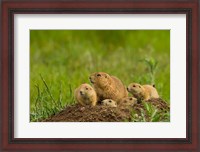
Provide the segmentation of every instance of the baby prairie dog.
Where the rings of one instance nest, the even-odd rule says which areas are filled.
[[[151,85],[141,85],[137,83],[131,83],[128,87],[127,89],[134,97],[139,98],[141,97],[142,100],[148,100],[152,98],[159,98],[158,92],[157,92],[156,88],[155,88]]]
[[[123,98],[128,97],[128,93],[126,89],[126,88],[121,81],[121,80],[114,76],[110,76],[109,74],[102,72],[99,72],[91,74],[89,78],[97,94],[98,100],[99,101],[101,101],[105,99],[111,99],[117,102],[118,102]]]
[[[117,105],[116,101],[115,101],[111,99],[106,99],[102,101],[101,100],[101,104],[106,106],[113,107],[117,107]]]
[[[133,105],[137,104],[137,99],[134,97],[125,97],[127,98],[123,98],[120,102],[119,106],[135,106]]]
[[[82,105],[82,106],[89,105],[95,106],[97,102],[97,95],[94,89],[88,84],[84,83],[85,84],[81,84],[78,88],[75,89],[75,94],[74,92],[75,99],[78,103]]]

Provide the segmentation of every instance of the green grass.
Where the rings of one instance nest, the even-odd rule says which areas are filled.
[[[170,111],[164,110],[165,111],[161,111],[155,107],[155,106],[150,103],[146,102],[143,101],[142,104],[144,105],[144,109],[141,108],[140,110],[140,114],[138,116],[138,113],[136,111],[132,110],[131,117],[131,122],[169,122],[170,120]]]
[[[132,82],[137,82],[143,84],[150,84],[154,83],[160,95],[166,102],[170,102],[170,30],[85,30],[30,30],[30,101],[31,121],[37,121],[47,117],[63,109],[66,105],[74,103],[73,92],[76,87],[83,83],[89,83],[88,77],[91,73],[99,71],[106,72],[119,78],[127,85]]]

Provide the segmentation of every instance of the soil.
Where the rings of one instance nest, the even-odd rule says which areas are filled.
[[[118,107],[109,107],[101,105],[97,105],[94,107],[89,106],[84,106],[84,107],[78,104],[68,106],[63,110],[55,115],[52,116],[42,121],[45,122],[118,122],[131,121],[131,112],[134,110],[140,117],[141,113],[142,108],[143,109],[145,113],[146,113],[146,112],[142,103],[138,103],[131,107],[122,107],[124,106]],[[169,111],[169,107],[166,103],[166,102],[159,98],[160,99],[151,99],[147,101],[156,107],[162,112],[164,112]],[[145,115],[147,121],[149,120],[147,115],[145,114]]]

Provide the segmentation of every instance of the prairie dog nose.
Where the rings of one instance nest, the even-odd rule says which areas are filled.
[[[80,94],[83,95],[83,93],[84,92],[80,91]]]
[[[94,83],[91,76],[90,75],[89,79],[92,84]]]

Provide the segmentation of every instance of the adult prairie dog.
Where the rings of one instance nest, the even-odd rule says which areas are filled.
[[[91,74],[89,78],[97,94],[98,100],[99,101],[101,101],[105,99],[111,99],[117,102],[118,102],[123,98],[128,97],[128,93],[126,89],[126,88],[121,81],[121,80],[114,76],[110,76],[109,74],[102,72],[99,72]]]
[[[141,85],[137,83],[133,83],[129,84],[129,85],[127,89],[129,93],[130,92],[134,97],[139,98],[141,97],[143,101],[144,100],[148,100],[152,98],[159,98],[158,92],[157,92],[156,88],[155,88],[151,85]]]
[[[75,95],[75,100],[79,103],[84,106],[86,105],[90,105],[95,106],[97,102],[97,95],[94,89],[88,84],[84,83],[85,84],[81,84],[78,88],[75,89],[74,97]]]

